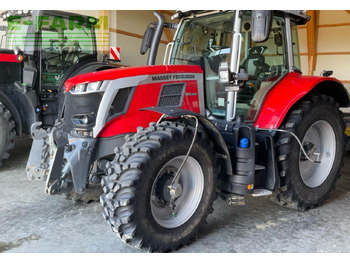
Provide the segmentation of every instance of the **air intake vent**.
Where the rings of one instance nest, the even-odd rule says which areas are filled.
[[[123,88],[119,90],[114,99],[112,104],[111,105],[107,119],[107,122],[116,117],[122,114],[126,113],[130,104],[134,92],[136,88],[134,87],[129,87],[127,88]]]
[[[171,106],[181,106],[182,104],[185,88],[185,83],[180,83],[182,84],[171,84],[163,85],[161,90],[160,97],[158,102],[158,106],[160,107]]]

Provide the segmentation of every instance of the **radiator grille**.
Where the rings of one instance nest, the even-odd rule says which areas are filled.
[[[160,93],[160,97],[158,102],[158,106],[160,107],[169,106],[181,106],[185,89],[185,83],[180,83],[182,84],[173,84],[163,85]]]

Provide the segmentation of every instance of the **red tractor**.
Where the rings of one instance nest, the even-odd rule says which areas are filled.
[[[141,53],[150,48],[148,66],[113,69],[73,77],[65,83],[65,103],[64,116],[48,134],[36,125],[32,128],[34,140],[31,158],[41,154],[41,161],[47,161],[49,167],[45,172],[47,194],[62,194],[72,191],[82,195],[91,183],[101,181],[104,192],[100,198],[104,208],[103,215],[114,232],[129,245],[154,251],[166,251],[175,249],[195,238],[211,212],[214,200],[219,196],[231,204],[242,204],[246,195],[261,196],[270,195],[278,203],[284,206],[305,210],[316,207],[327,199],[340,174],[345,147],[345,127],[340,107],[348,107],[350,103],[349,95],[341,82],[328,76],[317,77],[301,75],[300,67],[297,26],[307,23],[309,17],[298,11],[192,11],[176,12],[174,17],[181,20],[178,24],[165,24],[161,19],[146,30]],[[153,65],[162,31],[164,26],[178,29],[166,55],[167,65]],[[39,145],[44,145],[42,153]]]

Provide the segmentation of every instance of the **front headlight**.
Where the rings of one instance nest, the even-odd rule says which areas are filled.
[[[70,90],[71,93],[74,94],[79,94],[88,93],[99,92],[100,88],[102,84],[102,81],[96,81],[98,82],[82,83],[72,87]]]
[[[86,90],[86,92],[94,92],[99,90],[101,86],[102,82],[103,81],[96,81],[98,82],[94,82],[88,83]]]

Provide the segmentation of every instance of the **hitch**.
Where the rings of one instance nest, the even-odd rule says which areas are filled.
[[[49,155],[50,155],[49,151],[48,132],[41,128],[42,122],[35,122],[31,127],[31,134],[34,140],[33,141],[32,146],[26,168],[27,178],[30,180],[46,180],[48,174],[49,162]]]
[[[66,178],[60,178],[51,183],[51,184],[47,190],[47,193],[51,195],[58,194],[66,193],[70,193],[72,191],[73,185],[72,181]]]

